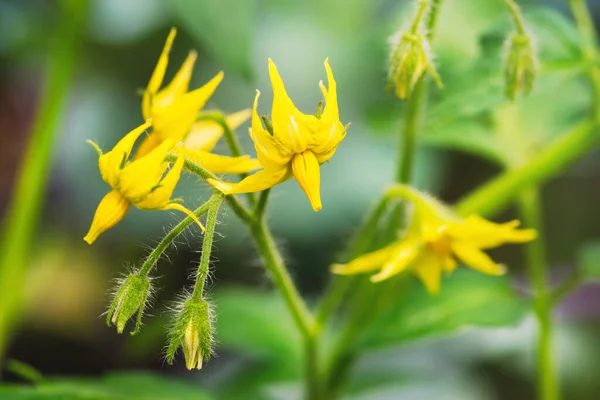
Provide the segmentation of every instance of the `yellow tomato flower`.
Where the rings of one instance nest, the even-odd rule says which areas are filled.
[[[401,189],[404,197],[413,202],[414,206],[413,217],[405,238],[379,250],[361,256],[344,265],[337,264],[332,267],[333,272],[346,275],[369,272],[380,270],[370,278],[372,282],[380,282],[407,270],[412,271],[423,283],[428,291],[433,294],[439,291],[442,272],[451,273],[457,267],[457,260],[471,268],[490,275],[501,275],[505,273],[505,267],[494,262],[483,250],[494,248],[506,243],[522,243],[536,239],[536,231],[532,229],[517,229],[520,223],[516,220],[501,224],[496,224],[476,215],[472,215],[463,219],[455,215],[445,206],[434,199],[413,189],[403,186]]]
[[[181,146],[178,151],[178,157],[170,170],[166,172],[167,163],[164,162],[165,157],[174,148],[174,142],[170,139],[163,142],[157,147],[145,155],[130,162],[128,160],[135,142],[142,133],[151,126],[151,120],[147,122],[130,132],[118,142],[112,150],[104,154],[96,143],[88,141],[97,151],[99,155],[98,163],[102,178],[113,189],[101,201],[97,209],[90,228],[84,239],[88,244],[92,244],[100,234],[109,229],[123,219],[132,204],[140,209],[147,210],[177,210],[185,213],[196,221],[201,228],[203,227],[193,213],[180,204],[181,199],[169,200],[180,177],[184,162],[184,153]]]
[[[300,186],[306,194],[314,210],[319,211],[322,207],[320,196],[320,165],[331,158],[346,134],[346,129],[339,120],[339,115],[335,81],[327,59],[325,65],[328,81],[328,89],[320,81],[319,85],[325,99],[325,107],[320,115],[307,115],[300,112],[289,97],[274,63],[269,58],[269,71],[273,89],[272,122],[272,133],[263,127],[257,109],[260,92],[257,92],[254,102],[250,135],[253,141],[259,163],[263,169],[235,184],[214,180],[208,180],[214,187],[226,194],[232,194],[254,192],[265,190],[293,177],[297,180]]]
[[[166,140],[171,140],[175,143],[184,142],[186,149],[186,157],[214,173],[241,173],[250,171],[259,167],[258,161],[247,156],[237,157],[230,157],[212,154],[211,151],[218,140],[223,134],[223,130],[216,122],[196,121],[198,114],[212,95],[223,78],[223,72],[219,72],[214,78],[200,88],[190,91],[188,88],[197,55],[196,51],[191,51],[179,70],[169,84],[161,89],[169,59],[169,53],[176,35],[176,29],[172,27],[157,64],[142,98],[142,114],[145,119],[152,119],[153,123],[152,133],[142,142],[135,157],[141,157],[147,154]],[[250,116],[250,110],[244,110],[226,117],[229,126],[233,129],[245,122]]]

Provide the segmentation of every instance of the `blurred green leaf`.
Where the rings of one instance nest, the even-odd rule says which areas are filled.
[[[202,400],[211,398],[204,390],[197,385],[148,373],[136,373],[118,374],[114,373],[98,380],[84,379],[73,379],[49,380],[34,386],[21,386],[13,385],[0,388],[0,398],[19,400],[23,399],[32,400],[171,400]]]
[[[580,271],[584,278],[600,278],[600,241],[594,241],[585,244],[579,251],[578,256],[578,266]]]
[[[381,317],[368,331],[362,344],[364,348],[375,348],[399,344],[406,341],[420,339],[452,332],[467,327],[497,327],[514,325],[521,321],[530,308],[526,302],[518,298],[511,288],[507,278],[488,276],[464,269],[456,272],[443,280],[440,293],[435,296],[429,295],[421,285],[413,285],[408,294],[387,314]]]
[[[175,16],[186,30],[204,45],[228,68],[234,70],[245,79],[250,79],[253,73],[250,60],[252,44],[254,19],[257,4],[256,0],[173,0],[169,2]]]
[[[217,340],[221,347],[242,350],[248,353],[273,359],[284,360],[289,363],[293,363],[300,359],[301,349],[298,345],[301,341],[292,319],[281,298],[273,293],[259,292],[241,288],[227,288],[218,292],[213,296],[216,307]]]

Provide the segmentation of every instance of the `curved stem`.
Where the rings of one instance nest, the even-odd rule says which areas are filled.
[[[514,22],[514,24],[519,34],[525,35],[527,32],[525,25],[524,19],[519,6],[514,0],[504,0],[505,5],[506,5],[510,12]]]
[[[532,188],[523,192],[519,198],[519,206],[523,221],[525,225],[538,231],[538,238],[526,245],[526,257],[530,272],[531,281],[533,286],[534,306],[539,325],[537,372],[538,370],[538,395],[540,400],[556,400],[560,399],[553,349],[553,304],[549,295],[546,254],[543,233],[540,198],[538,189]]]
[[[147,276],[152,268],[159,260],[162,255],[175,239],[185,231],[189,225],[190,225],[195,221],[190,217],[186,217],[168,232],[147,257],[137,274],[141,276]],[[206,202],[197,209],[193,211],[194,215],[199,218],[207,212],[212,204],[216,201],[220,201],[221,195],[219,194],[218,196],[214,195]]]
[[[595,131],[596,125],[590,121],[584,121],[573,128],[568,132],[562,135],[549,146],[543,150],[532,160],[522,167],[505,172],[467,195],[456,204],[455,208],[458,214],[467,215],[476,212],[483,216],[488,216],[498,212],[509,203],[521,192],[526,188],[542,184],[579,158],[595,149],[600,142],[600,135]]]

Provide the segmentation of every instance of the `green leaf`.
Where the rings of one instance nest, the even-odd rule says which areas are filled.
[[[32,400],[173,400],[207,400],[211,398],[204,390],[197,385],[148,373],[136,373],[118,374],[114,373],[98,380],[86,379],[71,379],[49,380],[34,386],[25,386],[11,385],[0,388],[0,398],[19,400],[23,399]]]
[[[517,297],[511,288],[507,278],[487,276],[470,270],[461,269],[443,280],[440,294],[433,296],[428,294],[421,285],[412,285],[409,293],[401,299],[396,307],[376,321],[363,338],[362,344],[365,349],[383,347],[453,332],[466,327],[495,327],[510,326],[519,323],[530,309],[527,303]]]
[[[594,241],[585,244],[579,251],[578,256],[578,263],[579,269],[582,274],[584,278],[600,278],[600,241]]]
[[[207,47],[210,52],[227,67],[235,71],[245,79],[250,79],[253,75],[250,58],[253,34],[253,26],[257,2],[256,0],[173,0],[169,2],[175,17],[189,33]]]

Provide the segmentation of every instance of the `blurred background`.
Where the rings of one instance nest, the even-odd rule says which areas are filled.
[[[121,136],[142,122],[140,92],[146,86],[171,25],[179,28],[167,74],[168,80],[192,47],[200,53],[190,87],[196,89],[222,69],[226,77],[205,108],[233,112],[250,106],[256,89],[262,90],[260,112],[267,114],[272,100],[266,58],[275,60],[290,95],[300,109],[311,113],[322,96],[316,84],[325,77],[323,61],[328,56],[338,84],[341,121],[353,125],[334,158],[322,170],[323,210],[315,214],[295,180],[275,187],[267,216],[302,293],[315,301],[329,279],[328,266],[337,259],[366,211],[394,177],[403,103],[385,92],[387,39],[408,17],[408,0],[227,0],[207,9],[200,0],[90,0],[86,16],[72,16],[62,10],[60,2],[49,0],[0,0],[0,220],[5,217],[38,104],[51,46],[61,28],[75,18],[84,18],[75,65],[55,137],[47,192],[29,258],[25,308],[9,342],[8,357],[31,365],[47,376],[62,375],[92,377],[119,370],[150,370],[166,376],[176,376],[229,398],[248,398],[231,387],[231,376],[243,376],[248,381],[269,383],[269,396],[285,398],[291,384],[278,369],[240,351],[246,337],[262,333],[236,329],[237,314],[265,312],[275,320],[285,313],[279,306],[261,310],[261,295],[272,287],[259,262],[247,233],[227,209],[220,218],[210,290],[218,300],[219,293],[235,286],[249,289],[240,313],[217,312],[220,345],[216,356],[202,371],[187,372],[182,359],[168,367],[161,356],[166,339],[167,310],[184,287],[191,286],[190,275],[199,258],[197,233],[184,236],[155,270],[158,296],[139,336],[119,335],[103,319],[113,281],[138,263],[182,215],[134,210],[90,247],[83,240],[98,202],[108,189],[98,173],[96,153],[84,142],[90,138],[109,150]],[[392,376],[386,385],[362,394],[360,398],[421,399],[532,399],[535,391],[534,347],[535,320],[530,316],[515,328],[463,331],[451,336],[369,354],[358,364],[357,372]],[[485,91],[471,95],[470,102],[503,105],[500,47],[510,25],[500,2],[446,0],[434,46],[445,90],[431,89],[434,105],[450,93],[477,87],[467,72],[475,65],[486,67]],[[581,244],[600,238],[600,159],[596,151],[551,181],[543,189],[549,258],[554,278],[560,279],[573,270]],[[565,399],[594,399],[600,390],[600,287],[587,283],[559,308],[557,342]],[[440,149],[434,141],[418,153],[417,186],[452,202],[499,172],[501,167],[458,150]],[[543,80],[523,114],[509,114],[524,131],[553,135],[585,113],[588,96],[584,82],[575,80],[564,86]],[[543,21],[548,9],[568,22],[571,18],[562,0],[523,0],[519,2],[534,21]],[[206,185],[187,175],[176,190],[192,208],[211,195]],[[525,287],[520,249],[510,248],[493,253],[509,266],[515,287]],[[471,125],[440,119],[437,125],[470,132]],[[247,151],[254,153],[244,124],[237,132]],[[6,370],[1,378],[18,383],[21,377]],[[600,1],[588,2],[600,19]],[[548,121],[538,110],[556,110]],[[226,143],[219,143],[216,151],[227,155]],[[514,210],[507,210],[498,220],[514,217]],[[544,38],[552,35],[538,34],[542,51]]]

